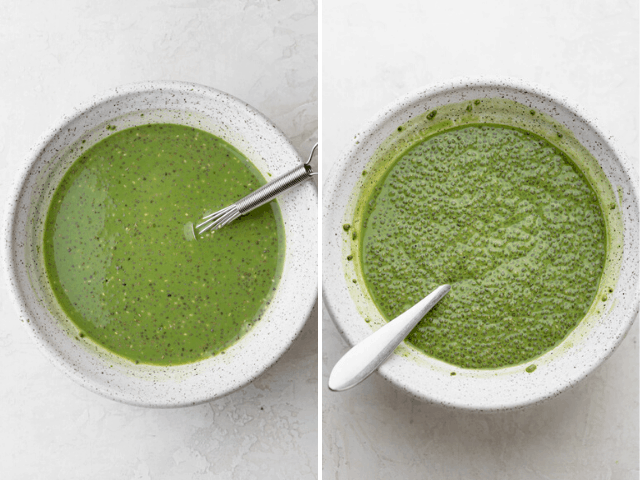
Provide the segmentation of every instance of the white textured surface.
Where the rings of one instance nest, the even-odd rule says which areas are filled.
[[[245,100],[275,122],[304,157],[315,141],[317,125],[317,10],[315,1],[248,2],[242,1],[146,1],[8,3],[0,3],[0,53],[4,69],[0,79],[0,205],[4,205],[15,168],[43,132],[71,108],[97,93],[124,83],[156,79],[189,81],[212,86]],[[168,410],[135,408],[106,400],[74,384],[43,357],[29,339],[7,297],[9,292],[2,279],[0,290],[0,473],[2,479],[60,478],[127,479],[205,479],[302,478],[317,478],[317,338],[316,308],[300,337],[275,366],[249,386],[225,398],[196,407]]]
[[[328,172],[334,160],[361,126],[392,100],[423,85],[460,76],[491,75],[519,77],[560,92],[595,115],[601,126],[615,136],[621,148],[638,165],[638,8],[635,2],[614,1],[518,2],[496,1],[474,2],[423,2],[415,0],[394,4],[327,0],[323,1],[323,172]],[[619,348],[605,364],[576,387],[547,402],[518,412],[487,414],[463,413],[419,402],[398,391],[377,375],[353,390],[338,394],[329,392],[325,385],[331,368],[347,348],[325,310],[323,320],[323,478],[534,479],[638,479],[638,321]]]

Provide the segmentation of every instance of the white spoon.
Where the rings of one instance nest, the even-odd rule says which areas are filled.
[[[343,391],[355,386],[364,380],[376,370],[389,356],[424,316],[430,310],[451,290],[450,285],[442,285],[418,303],[379,329],[364,340],[353,347],[338,361],[331,372],[328,384],[328,388],[333,391]]]

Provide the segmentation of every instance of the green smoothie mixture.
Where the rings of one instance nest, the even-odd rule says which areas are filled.
[[[220,230],[190,242],[183,232],[188,222],[197,223],[203,213],[230,205],[266,182],[242,154],[221,139],[198,129],[172,124],[152,124],[127,129],[113,134],[86,150],[65,174],[51,201],[44,231],[44,259],[51,286],[60,306],[80,331],[78,337],[87,337],[114,353],[137,363],[172,365],[192,362],[220,352],[235,342],[259,320],[273,295],[280,277],[284,245],[284,236],[280,211],[275,201],[265,205]]]
[[[452,290],[418,325],[408,337],[408,342],[428,355],[463,368],[496,368],[523,363],[553,348],[582,320],[594,301],[605,264],[607,233],[598,199],[584,176],[566,154],[546,140],[528,131],[499,125],[477,124],[445,130],[425,139],[402,153],[366,199],[359,232],[359,259],[365,284],[376,305],[387,320],[393,319],[442,284],[452,284]]]

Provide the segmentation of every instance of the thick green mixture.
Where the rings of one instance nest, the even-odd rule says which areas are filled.
[[[426,139],[403,154],[373,190],[364,212],[359,254],[366,286],[381,312],[389,320],[406,310],[441,284],[452,284],[452,290],[416,327],[406,340],[428,355],[465,368],[496,368],[523,363],[553,348],[576,326],[589,310],[597,291],[606,256],[606,230],[598,199],[582,174],[565,154],[545,140],[528,132],[498,125],[472,125],[446,131]]]
[[[181,125],[155,124],[131,128],[112,134],[83,153],[65,175],[52,198],[44,230],[44,258],[51,286],[61,307],[80,330],[79,336],[88,337],[114,353],[136,362],[165,365],[188,363],[220,352],[240,338],[259,319],[272,296],[280,276],[284,239],[279,208],[275,202],[263,206],[220,230],[194,241],[187,241],[183,231],[187,221],[196,223],[204,212],[229,205],[266,182],[257,171],[234,147],[209,133]]]

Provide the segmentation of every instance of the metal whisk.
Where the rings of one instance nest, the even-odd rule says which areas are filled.
[[[310,162],[318,146],[317,142],[312,149],[308,159],[305,163],[296,167],[249,194],[235,203],[214,213],[209,214],[203,217],[203,221],[196,226],[199,236],[211,229],[219,229],[230,223],[237,218],[270,201],[280,194],[290,189],[317,174],[311,170]]]

